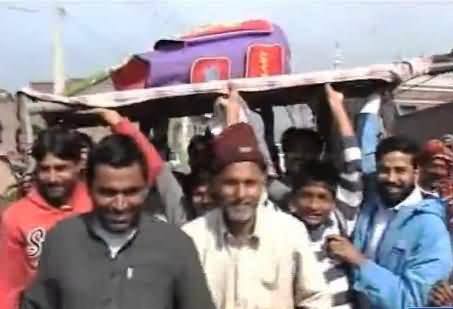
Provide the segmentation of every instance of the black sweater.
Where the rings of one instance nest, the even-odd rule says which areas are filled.
[[[110,256],[108,246],[94,234],[91,228],[93,213],[62,221],[48,235],[43,249],[37,278],[30,288],[26,291],[20,309],[96,309],[100,308],[123,309],[215,309],[212,301],[196,250],[190,238],[174,226],[154,221],[150,216],[143,215],[140,221],[138,231],[135,236],[119,253],[113,260]]]

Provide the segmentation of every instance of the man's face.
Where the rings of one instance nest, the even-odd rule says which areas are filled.
[[[208,184],[202,184],[193,188],[191,195],[191,202],[197,216],[201,216],[202,215],[211,209],[214,208],[214,204],[212,200]]]
[[[262,193],[265,187],[265,174],[256,163],[250,162],[239,162],[230,164],[226,167],[215,177],[214,184],[214,192],[216,200],[223,208],[225,214],[228,220],[234,223],[245,223],[254,219],[257,207]]]
[[[448,164],[445,160],[439,159],[433,159],[423,165],[420,169],[420,179],[423,185],[429,184],[433,190],[437,190],[440,184],[440,182],[448,176],[448,168],[449,168]]]
[[[304,143],[302,142],[296,146],[295,146],[289,151],[285,153],[285,166],[286,172],[290,177],[294,177],[298,175],[304,163],[314,160],[319,159],[320,155],[315,146],[310,143]]]
[[[37,186],[40,193],[49,204],[56,206],[61,206],[68,202],[72,194],[79,177],[78,162],[68,160],[64,160],[57,157],[50,153],[48,153],[37,165],[36,174]]]
[[[410,194],[414,187],[418,170],[413,163],[413,155],[403,153],[398,151],[396,151],[385,154],[377,164],[377,183],[380,196],[388,207],[392,207],[405,199]]]
[[[189,153],[189,164],[192,170],[193,171],[194,171],[201,167],[205,166],[209,163],[212,158],[209,157],[210,154],[208,150],[208,146],[203,144],[195,144]]]
[[[335,201],[334,196],[331,191],[329,191],[325,185],[319,182],[314,182],[306,185],[297,191],[294,195],[291,201],[290,208],[295,214],[300,219],[310,228],[315,228],[325,223],[328,219],[335,206]]]
[[[108,165],[99,165],[95,167],[94,178],[91,185],[91,194],[96,211],[104,228],[113,233],[121,233],[126,232],[135,227],[137,223],[147,195],[147,183],[142,171],[141,166],[137,163],[127,167],[116,168]]]

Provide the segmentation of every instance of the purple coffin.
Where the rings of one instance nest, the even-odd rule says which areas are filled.
[[[137,55],[123,67],[112,73],[112,79],[117,90],[164,86],[185,83],[202,82],[211,80],[283,74],[290,73],[290,49],[285,35],[279,26],[262,20],[254,20],[232,25],[212,26],[178,39],[172,40],[161,40],[156,43],[153,51]]]

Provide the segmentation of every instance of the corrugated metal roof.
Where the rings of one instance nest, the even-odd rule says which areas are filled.
[[[418,110],[443,104],[453,102],[453,73],[449,72],[433,76],[425,75],[412,79],[402,84],[394,90],[395,103],[402,106],[414,106]]]

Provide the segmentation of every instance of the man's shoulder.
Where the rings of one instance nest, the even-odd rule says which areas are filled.
[[[428,221],[434,220],[435,221],[441,220],[442,221],[446,220],[446,209],[444,203],[439,199],[434,197],[430,197],[419,201],[411,206],[403,207],[403,211],[400,211],[402,216],[412,219],[412,221],[419,222],[419,220]]]
[[[427,230],[432,231],[436,228],[432,225],[440,225],[443,227],[447,226],[443,224],[447,218],[446,208],[444,204],[440,199],[436,198],[428,198],[430,199],[425,199],[419,202],[416,207],[414,211],[415,216],[414,216],[417,220],[416,224],[421,221],[423,222],[421,227],[426,228],[427,226]]]
[[[282,224],[286,224],[291,228],[295,226],[300,226],[301,224],[303,225],[299,220],[289,213],[288,213],[273,206],[269,207],[266,207],[263,209],[266,213],[267,218],[272,218],[272,221]]]
[[[178,242],[184,242],[188,240],[187,236],[180,228],[175,225],[164,222],[147,214],[143,214],[141,228],[146,235],[148,240],[153,241]]]
[[[269,226],[275,236],[280,235],[280,237],[289,238],[293,237],[299,241],[302,234],[308,234],[304,223],[299,220],[292,215],[286,212],[277,209],[271,208],[265,208],[264,210],[267,218],[266,222]]]
[[[10,204],[1,214],[1,218],[2,224],[5,223],[9,225],[15,223],[20,224],[20,222],[24,222],[22,220],[33,217],[33,211],[36,205],[31,202],[27,197],[24,197]]]
[[[432,208],[432,207],[436,207],[434,210],[436,213],[440,208],[444,208],[444,202],[439,198],[434,196],[424,197],[421,201],[418,202],[416,206],[421,209],[428,210],[433,210]]]
[[[85,222],[91,214],[81,214],[83,215],[78,215],[67,218],[59,221],[49,230],[48,235],[52,235],[52,237],[57,238],[63,238],[69,240],[69,238],[82,236],[83,234],[82,232],[86,230],[86,224]]]
[[[209,226],[214,225],[214,222],[219,215],[220,211],[220,209],[213,209],[204,215],[193,220],[187,223],[182,226],[182,230],[189,235],[192,236],[195,234],[198,235],[199,233],[208,232],[209,228]]]
[[[264,231],[265,229],[265,237],[274,244],[276,250],[283,252],[297,252],[302,251],[309,247],[310,244],[308,232],[304,223],[289,213],[273,209],[264,209],[266,216]]]

